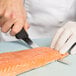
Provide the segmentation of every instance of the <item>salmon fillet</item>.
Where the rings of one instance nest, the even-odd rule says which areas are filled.
[[[68,54],[61,55],[63,54],[61,54],[57,51],[47,47],[40,47],[38,48],[30,49],[19,51],[13,52],[1,53],[0,56],[0,76],[15,76],[21,73],[28,71],[32,69],[37,68],[44,65],[56,60],[61,59],[68,55]]]

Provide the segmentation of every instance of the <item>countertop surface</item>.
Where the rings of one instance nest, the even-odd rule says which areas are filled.
[[[26,72],[19,75],[17,76],[76,76],[76,55],[71,55],[66,58],[64,59],[70,64],[68,65],[67,65],[57,62],[56,61],[46,65],[42,67],[38,68],[37,69]],[[18,40],[20,41],[5,42],[0,42],[0,53],[6,52],[17,51],[26,49],[30,49],[30,48],[27,44],[22,41]],[[44,46],[49,47],[51,42],[51,38],[45,38],[43,39],[34,39],[32,40],[40,46]]]

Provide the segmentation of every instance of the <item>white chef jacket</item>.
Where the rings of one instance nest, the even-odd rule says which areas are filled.
[[[70,20],[73,21],[75,21],[76,19],[75,20],[76,16],[76,0],[25,0],[24,4],[27,12],[27,16],[28,22],[30,25],[30,29],[28,31],[30,37],[33,38],[40,38],[53,37],[55,33],[59,28],[63,26],[62,24]],[[16,40],[15,37],[10,36],[8,32],[7,34],[5,33],[0,32],[0,41],[9,41]]]

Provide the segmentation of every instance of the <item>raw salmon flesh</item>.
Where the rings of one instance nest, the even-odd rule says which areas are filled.
[[[47,64],[53,61],[61,59],[68,55],[69,54],[65,54],[63,55],[59,53],[59,52],[48,47],[40,47],[38,48],[30,49],[13,52],[1,53],[0,54],[0,76],[15,76],[21,73],[34,69],[45,65],[46,64]]]

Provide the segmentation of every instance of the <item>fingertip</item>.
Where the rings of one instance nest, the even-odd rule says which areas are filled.
[[[8,28],[5,28],[3,25],[1,28],[1,32],[5,33],[8,32]]]
[[[19,23],[15,23],[10,32],[11,35],[13,36],[17,34],[19,32],[21,32],[19,31],[23,28],[23,24]]]
[[[1,28],[1,32],[6,33],[7,31],[3,28]]]
[[[28,23],[27,29],[31,28],[30,27],[30,25]]]
[[[15,36],[17,32],[16,32],[12,30],[11,29],[10,34],[11,36]]]
[[[76,54],[76,47],[74,47],[71,51],[72,56],[73,55]]]
[[[61,50],[60,51],[61,54],[65,54],[67,51],[63,49]]]
[[[30,27],[30,26],[26,20],[25,26],[24,24],[24,29],[27,31]]]
[[[14,36],[19,32],[21,28],[20,29],[16,28],[14,28],[14,25],[10,32],[10,35],[13,36]]]

